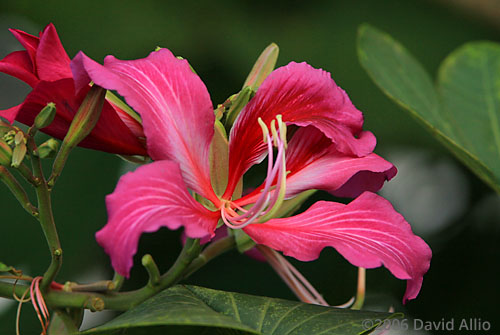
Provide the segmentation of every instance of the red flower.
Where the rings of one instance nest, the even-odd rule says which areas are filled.
[[[76,112],[90,88],[89,82],[79,90],[75,90],[73,75],[70,66],[70,60],[63,47],[53,25],[49,24],[38,37],[31,35],[19,30],[11,29],[12,34],[21,43],[25,50],[12,52],[0,61],[0,71],[15,77],[25,82],[34,89],[21,104],[0,112],[0,116],[5,118],[11,123],[16,120],[31,127],[35,117],[47,103],[52,102],[56,103],[57,113],[55,119],[50,125],[42,130],[49,135],[59,139],[63,139]],[[81,142],[79,146],[114,153],[128,155],[147,155],[143,141],[144,136],[140,119],[131,112],[127,112],[115,104],[121,104],[111,97],[115,103],[108,100],[104,104],[100,119],[93,131]]]
[[[161,49],[144,59],[123,61],[108,55],[103,66],[80,54],[74,58],[74,69],[85,84],[90,79],[102,87],[118,91],[142,117],[149,155],[156,161],[123,176],[112,194],[106,198],[109,217],[107,225],[95,235],[111,258],[113,266],[118,273],[128,276],[140,236],[143,232],[153,232],[163,226],[173,230],[184,226],[186,235],[192,238],[212,237],[219,222],[223,222],[230,228],[243,230],[255,241],[303,261],[315,260],[323,248],[332,246],[354,265],[369,268],[385,265],[397,278],[408,280],[407,290],[403,300],[415,298],[419,292],[424,274],[429,269],[431,250],[423,240],[412,233],[410,226],[388,201],[373,193],[397,173],[394,166],[372,152],[375,146],[374,134],[362,130],[363,116],[353,105],[344,91],[338,87],[327,72],[313,68],[305,63],[291,63],[272,72],[237,118],[229,136],[229,152],[213,150],[215,117],[208,92],[200,78],[191,71],[187,61],[177,59],[169,50]],[[320,201],[301,214],[287,218],[273,218],[284,200],[310,189],[322,189],[339,196],[358,197],[349,204]],[[240,199],[237,185],[250,167],[263,161],[268,156],[267,179],[256,190]],[[217,195],[212,186],[211,163],[228,161],[228,178],[226,190]],[[194,199],[188,189],[206,199],[199,202]]]

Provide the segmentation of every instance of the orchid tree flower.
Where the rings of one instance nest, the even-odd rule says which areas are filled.
[[[345,92],[335,84],[329,73],[304,63],[291,63],[275,70],[266,78],[253,97],[238,116],[227,139],[217,125],[208,91],[202,81],[191,69],[187,61],[178,59],[168,49],[160,49],[141,60],[119,60],[109,55],[102,66],[80,52],[73,61],[72,66],[79,87],[91,80],[106,89],[115,90],[141,115],[149,154],[154,161],[122,176],[114,192],[106,198],[109,219],[105,227],[96,234],[97,241],[110,256],[114,269],[120,274],[128,277],[141,233],[157,231],[162,226],[173,230],[182,227],[189,238],[212,238],[218,226],[225,225],[231,229],[242,229],[256,244],[266,246],[302,261],[314,261],[325,247],[333,247],[356,267],[373,268],[383,265],[396,277],[408,281],[403,301],[415,298],[421,289],[423,277],[430,265],[431,250],[421,238],[414,235],[409,225],[387,200],[373,193],[396,174],[396,167],[372,152],[376,143],[374,135],[362,129],[363,115],[354,106]],[[312,189],[325,190],[337,196],[355,197],[348,205],[319,200],[303,213],[289,217],[275,217],[284,201]],[[264,161],[267,156],[267,175],[262,185],[243,197],[238,187],[243,176],[251,167]],[[214,179],[213,162],[227,162],[225,187],[221,188]],[[227,143],[228,151],[216,150],[216,143],[222,139]]]
[[[27,125],[31,126],[37,114],[50,102],[55,103],[57,111],[54,121],[42,131],[58,139],[63,139],[66,134],[75,114],[90,88],[89,83],[83,87],[79,91],[75,91],[74,81],[70,66],[70,59],[63,47],[54,26],[50,23],[38,37],[15,29],[9,30],[26,50],[12,52],[0,61],[0,71],[17,78],[31,86],[32,90],[21,104],[0,112],[0,117],[4,117],[11,123],[15,120]],[[128,111],[124,104],[108,93],[108,99],[104,104],[100,119],[91,133],[81,142],[80,146],[112,153],[127,155],[147,155],[140,118],[132,111]]]

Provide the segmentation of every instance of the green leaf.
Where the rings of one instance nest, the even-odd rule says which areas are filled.
[[[492,42],[473,42],[464,45],[455,51],[444,60],[440,67],[438,79],[438,89],[441,94],[444,112],[450,121],[459,143],[468,151],[476,155],[487,167],[491,169],[494,175],[496,186],[500,185],[500,45]]]
[[[220,291],[193,286],[177,285],[164,291],[102,326],[88,330],[83,334],[162,334],[167,332],[174,334],[255,334],[293,335],[306,334],[314,335],[347,334],[369,334],[374,328],[367,329],[363,327],[363,320],[371,320],[368,324],[376,326],[388,318],[395,316],[388,313],[358,311],[313,305],[293,301]]]
[[[499,47],[490,43],[472,43],[454,52],[444,61],[440,71],[439,90],[435,88],[429,75],[418,61],[400,44],[384,33],[368,25],[361,25],[358,34],[358,55],[360,62],[372,79],[383,92],[408,111],[436,137],[459,159],[496,191],[500,193],[500,143],[499,126],[500,110],[499,106],[500,56]]]

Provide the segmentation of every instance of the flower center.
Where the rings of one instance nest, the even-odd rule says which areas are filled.
[[[286,185],[286,166],[285,151],[287,147],[286,136],[286,125],[282,120],[282,115],[277,115],[275,120],[272,119],[269,130],[260,117],[258,121],[263,133],[263,142],[267,145],[268,155],[268,164],[267,175],[263,190],[251,208],[245,209],[228,200],[224,202],[221,208],[221,216],[224,223],[229,227],[235,229],[241,229],[254,222],[264,222],[272,218],[280,207],[285,197]],[[277,148],[276,158],[274,159],[273,147]],[[276,179],[276,185],[272,185]]]

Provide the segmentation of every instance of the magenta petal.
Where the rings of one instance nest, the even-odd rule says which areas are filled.
[[[309,126],[297,130],[290,141],[287,152],[287,169],[290,173],[287,178],[286,198],[290,198],[303,191],[311,189],[318,189],[327,191],[337,196],[355,198],[365,191],[376,192],[382,187],[385,181],[393,178],[397,171],[394,165],[373,153],[363,157],[343,154],[336,150],[336,145],[331,143],[320,131]]]
[[[40,42],[36,54],[36,63],[38,76],[41,80],[52,81],[67,78],[71,78],[72,74],[70,66],[70,60],[60,41],[59,37],[53,24],[49,24],[41,34]]]
[[[128,61],[119,60],[111,56],[106,57],[103,67],[80,52],[71,63],[78,90],[89,78],[99,85],[107,89],[116,90],[141,116],[150,156],[155,160],[170,159],[178,162],[188,187],[207,198],[215,201],[216,197],[212,189],[209,174],[209,148],[213,136],[215,119],[210,98],[206,87],[197,75],[192,72],[186,60],[179,60],[169,50],[163,49],[150,54],[147,58]]]
[[[268,125],[279,113],[287,124],[292,124],[300,126],[313,126],[322,132],[335,144],[338,151],[347,154],[361,157],[367,155],[374,149],[376,141],[374,136],[369,132],[362,132],[363,118],[362,113],[354,107],[346,93],[334,83],[329,73],[320,69],[316,69],[305,63],[292,63],[277,69],[270,74],[259,88],[255,96],[242,111],[236,121],[230,135],[230,164],[231,178],[228,188],[232,187],[249,167],[261,161],[266,153],[265,148],[262,144],[262,134],[257,122],[259,117]]]
[[[322,249],[329,246],[334,248],[356,267],[373,268],[383,265],[397,278],[408,280],[403,302],[416,297],[421,289],[423,277],[430,265],[431,251],[428,245],[419,237],[413,234],[410,226],[388,201],[373,193],[366,192],[346,206],[338,203],[320,201],[314,204],[305,212],[289,218],[274,219],[264,223],[250,225],[244,228],[245,232],[257,243],[266,245],[287,255],[302,261],[310,261],[318,258]]]
[[[187,235],[192,238],[200,238],[213,235],[220,216],[218,212],[211,212],[193,199],[189,193],[183,180],[177,163],[170,161],[159,161],[140,167],[134,171],[122,176],[114,192],[106,197],[106,203],[108,211],[108,222],[105,227],[96,233],[96,239],[110,257],[114,269],[120,274],[127,277],[133,264],[133,255],[136,253],[140,235],[145,232],[155,232],[161,227],[166,227],[173,230],[183,226]]]

